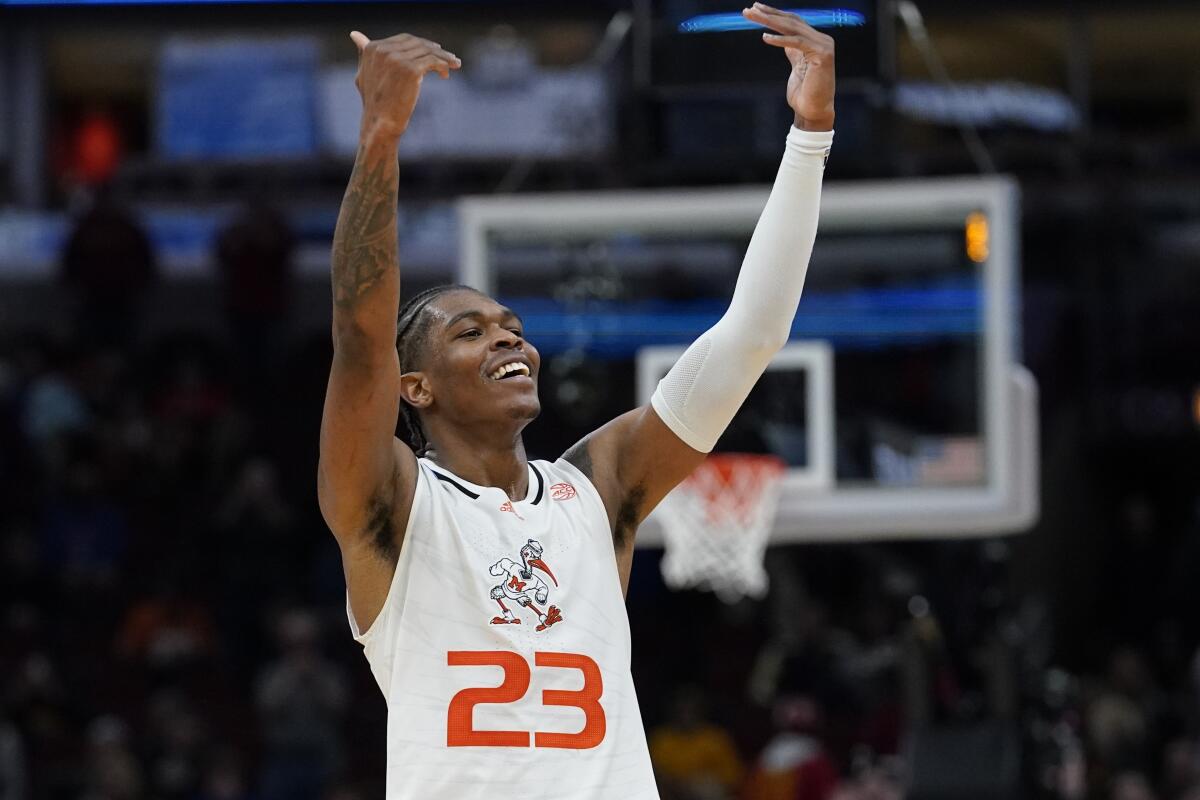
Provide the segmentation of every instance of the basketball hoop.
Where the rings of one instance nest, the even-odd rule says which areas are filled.
[[[663,578],[671,589],[698,588],[714,592],[723,601],[731,603],[747,596],[761,598],[767,591],[767,575],[763,564],[766,545],[778,503],[782,478],[787,468],[785,462],[772,455],[730,454],[712,455],[662,501],[657,514],[664,530],[665,554],[662,563]]]

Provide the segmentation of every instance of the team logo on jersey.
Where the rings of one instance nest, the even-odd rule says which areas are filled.
[[[561,482],[550,487],[550,495],[553,500],[567,500],[576,496],[577,492],[576,488],[571,483]]]
[[[535,630],[540,632],[563,620],[560,609],[554,605],[546,606],[550,592],[550,587],[538,572],[543,573],[558,587],[558,582],[550,568],[542,559],[543,549],[539,542],[530,538],[519,552],[520,563],[508,558],[502,558],[489,568],[489,575],[500,578],[500,583],[492,587],[489,597],[500,606],[501,614],[492,618],[491,625],[522,624],[522,620],[514,614],[505,600],[536,613],[538,622]]]

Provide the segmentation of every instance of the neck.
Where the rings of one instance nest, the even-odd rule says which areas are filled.
[[[511,500],[519,501],[526,498],[529,486],[526,451],[519,430],[514,435],[488,436],[477,430],[438,431],[427,454],[434,463],[472,483],[482,486],[490,486],[502,489]]]

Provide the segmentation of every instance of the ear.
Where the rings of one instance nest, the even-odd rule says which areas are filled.
[[[432,389],[427,378],[423,372],[416,371],[402,374],[400,388],[401,399],[417,409],[429,407],[433,401]]]

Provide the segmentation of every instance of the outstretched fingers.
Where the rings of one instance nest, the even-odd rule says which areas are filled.
[[[771,27],[784,32],[795,32],[801,30],[806,30],[816,33],[815,29],[801,17],[795,14],[779,10],[762,3],[756,2],[742,13],[769,21]]]
[[[813,42],[801,36],[772,34],[763,34],[764,43],[791,51],[797,51],[809,64],[821,63],[822,60],[830,58],[833,54],[833,47],[819,42]]]
[[[775,33],[763,33],[763,40],[768,44],[779,47],[797,49],[810,57],[820,57],[833,55],[834,43],[831,37],[816,30],[798,15],[778,10],[760,3],[756,3],[752,6],[743,10],[743,15],[748,19],[772,30]]]

